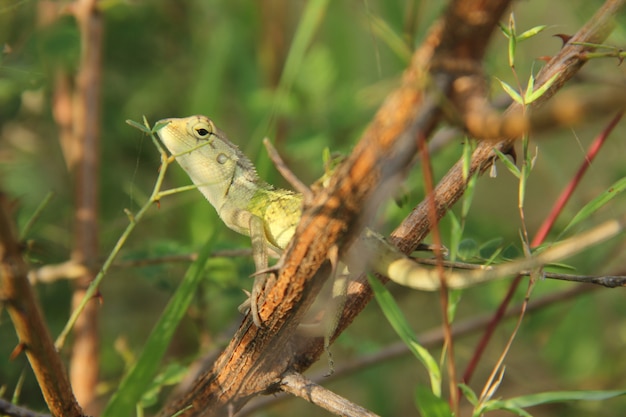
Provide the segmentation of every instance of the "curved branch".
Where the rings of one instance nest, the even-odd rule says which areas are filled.
[[[22,255],[22,248],[18,240],[10,214],[11,210],[7,195],[0,193],[0,300],[4,303],[16,330],[19,340],[19,345],[13,353],[24,351],[30,363],[45,400],[52,414],[56,416],[82,417],[82,411],[74,396],[64,367],[51,338],[27,277],[28,269]]]

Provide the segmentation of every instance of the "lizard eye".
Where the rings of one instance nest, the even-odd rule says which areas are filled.
[[[212,135],[216,133],[217,129],[211,120],[203,116],[198,116],[198,118],[190,123],[187,128],[189,133],[194,136],[198,140],[209,140]]]
[[[200,137],[204,137],[208,135],[210,133],[207,129],[201,128],[197,128],[196,131]]]

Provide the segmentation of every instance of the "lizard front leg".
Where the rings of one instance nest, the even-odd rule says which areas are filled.
[[[251,215],[249,223],[249,230],[251,241],[255,270],[258,272],[266,270],[268,266],[268,251],[265,234],[264,221],[259,217]],[[258,308],[261,301],[259,297],[265,286],[268,274],[266,273],[255,274],[252,290],[249,301],[250,303],[250,309],[253,321],[257,327],[262,327],[262,321],[259,315]]]

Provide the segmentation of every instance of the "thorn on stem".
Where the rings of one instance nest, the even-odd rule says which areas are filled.
[[[12,361],[16,359],[19,355],[27,349],[27,345],[23,342],[19,342],[16,346],[11,353],[9,359]]]
[[[97,290],[95,294],[93,296],[94,299],[98,300],[98,303],[103,306],[104,300],[102,293],[101,294],[100,290]]]
[[[563,34],[554,34],[556,35],[552,35],[561,39],[563,43],[562,46],[563,48],[572,37],[571,35]]]

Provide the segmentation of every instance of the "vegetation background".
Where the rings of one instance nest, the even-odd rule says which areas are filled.
[[[144,114],[152,123],[161,118],[207,114],[257,163],[261,176],[276,184],[286,185],[272,167],[260,142],[263,137],[271,138],[296,174],[308,184],[323,174],[322,150],[348,153],[387,92],[397,84],[413,50],[445,3],[436,1],[330,1],[312,41],[292,75],[282,73],[287,55],[307,1],[180,1],[122,2],[113,0],[100,3],[105,22],[102,79],[100,178],[93,186],[99,194],[99,251],[104,258],[128,223],[124,209],[136,211],[153,189],[160,156],[148,138],[125,123],[126,118],[139,121]],[[23,227],[50,190],[56,193],[28,235],[28,259],[34,267],[68,260],[73,243],[74,190],[54,116],[59,74],[76,70],[81,48],[78,26],[69,14],[46,19],[51,2],[0,0],[0,45],[5,45],[0,64],[0,187],[18,202],[17,225]],[[139,267],[131,262],[192,253],[214,229],[220,230],[219,249],[248,248],[248,239],[225,229],[213,210],[197,191],[166,197],[145,216],[122,250],[118,263],[101,285],[100,374],[98,405],[106,402],[123,373],[141,349],[153,325],[186,269],[186,262],[165,262]],[[590,291],[526,316],[506,363],[506,374],[497,396],[506,397],[549,390],[624,389],[626,385],[626,306],[622,289]],[[251,288],[252,260],[247,256],[214,258],[215,272],[208,276],[168,351],[166,363],[186,365],[198,355],[224,346],[241,319],[236,307],[244,298],[241,288]],[[532,136],[539,155],[529,183],[525,209],[529,231],[534,232],[583,159],[586,147],[613,115],[570,129],[551,130]],[[417,384],[427,382],[426,374],[414,357],[407,355],[361,369],[330,384],[334,391],[382,415],[417,415],[412,396]],[[483,244],[497,239],[511,257],[520,255],[517,180],[499,164],[497,178],[480,177],[465,232],[464,253],[470,259]],[[575,32],[602,2],[598,1],[515,2],[515,17],[519,30],[547,24],[546,31],[518,46],[517,70],[522,80],[542,65],[540,57],[556,54],[562,41],[551,35]],[[556,225],[563,227],[580,207],[626,175],[626,124],[620,123]],[[19,402],[34,410],[46,408],[24,355],[8,360],[17,341],[12,324],[3,313],[0,317],[0,387],[6,399],[18,388]],[[398,340],[373,302],[333,346],[336,364],[380,349]],[[439,327],[441,320],[438,296],[389,285],[417,334]],[[624,241],[611,241],[568,261],[581,275],[624,271]],[[70,313],[72,283],[64,280],[36,287],[52,336],[59,334]],[[461,320],[493,312],[508,287],[505,281],[464,291],[455,319]],[[596,402],[574,402],[532,409],[535,416],[612,416],[626,414],[625,398]],[[380,214],[376,228],[387,233],[424,195],[419,169],[406,182],[401,206],[391,202]],[[489,49],[486,67],[495,100],[504,96],[496,78],[515,84],[507,59],[507,40],[496,33]],[[611,80],[624,83],[626,67],[613,60],[593,60],[581,71],[581,80],[596,80],[587,87],[592,95],[595,82]],[[499,328],[471,385],[479,391],[514,325],[508,321]],[[436,176],[442,175],[461,155],[464,139],[461,134],[432,158]],[[319,408],[293,398],[258,415],[321,415]],[[478,333],[456,339],[457,364],[461,370],[473,353]],[[626,210],[626,200],[618,197],[584,226],[617,216]],[[533,297],[564,290],[574,284],[548,280],[537,283]],[[176,166],[166,175],[167,188],[188,184],[187,176]],[[626,20],[623,16],[608,43],[626,45]],[[440,225],[446,242],[451,228],[446,219]]]

